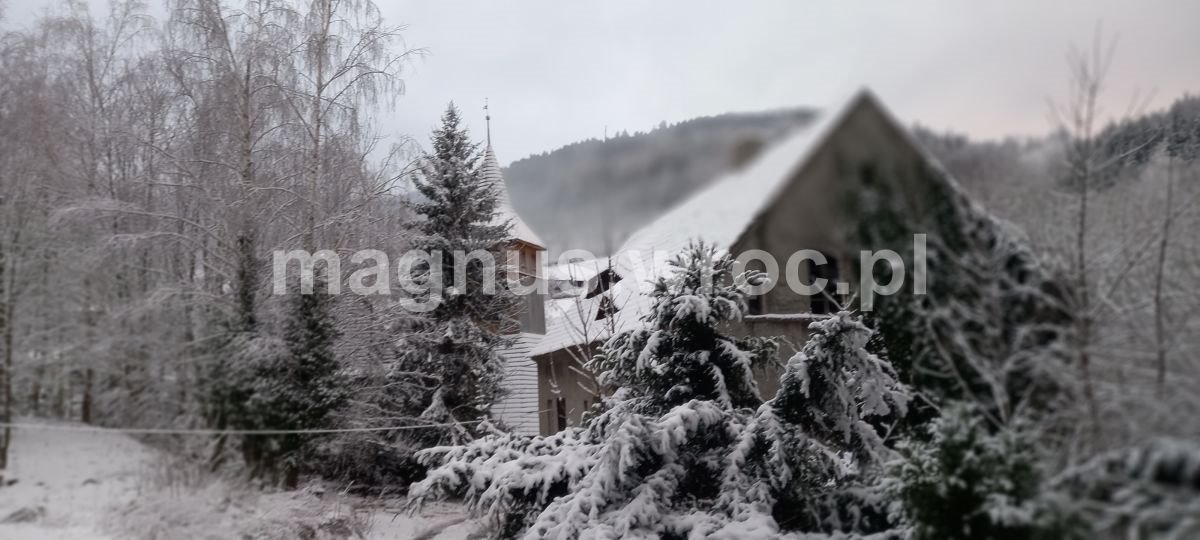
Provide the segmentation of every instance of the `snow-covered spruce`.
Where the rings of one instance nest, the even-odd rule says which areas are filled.
[[[906,414],[911,397],[906,387],[899,383],[891,366],[865,348],[874,333],[853,315],[844,311],[809,326],[811,334],[801,351],[789,360],[777,395],[756,411],[728,457],[721,492],[720,506],[734,517],[766,512],[790,529],[811,532],[880,532],[890,527],[884,495],[875,485],[884,464],[895,455],[882,438]]]
[[[903,458],[893,463],[889,488],[915,539],[970,538],[1076,538],[1083,529],[1063,519],[1064,515],[1044,495],[1041,466],[1042,461],[1026,422],[1020,422],[995,430],[979,410],[979,405],[967,402],[947,403],[942,409],[942,415],[926,426],[928,438],[916,437],[898,444]]]
[[[430,265],[419,265],[415,278],[431,284],[430,297],[439,297],[437,307],[418,321],[417,328],[403,336],[398,348],[403,354],[389,384],[406,392],[421,394],[418,410],[395,411],[403,416],[419,417],[427,422],[450,423],[480,420],[501,392],[502,362],[496,350],[504,344],[502,334],[510,325],[516,297],[503,286],[505,256],[503,250],[511,242],[510,223],[496,220],[497,188],[480,175],[478,146],[460,124],[459,112],[452,103],[443,115],[441,127],[433,133],[432,152],[421,159],[420,171],[412,179],[423,200],[415,204],[415,211],[424,218],[417,223],[419,234],[413,241],[413,248],[442,256]],[[490,266],[474,258],[464,261],[463,281],[457,284],[455,253],[490,252],[496,264]],[[466,431],[458,426],[452,429],[420,434],[434,444],[462,441]],[[485,284],[494,280],[495,291],[487,290]]]
[[[541,438],[498,433],[461,446],[432,448],[419,455],[432,469],[426,479],[410,487],[410,508],[446,497],[463,497],[496,538],[558,539],[621,538],[779,538],[794,532],[858,531],[863,524],[882,529],[863,518],[875,506],[863,492],[882,457],[889,453],[872,423],[903,414],[908,398],[887,366],[862,348],[872,332],[847,313],[811,326],[816,336],[789,364],[778,396],[761,404],[751,371],[755,365],[771,361],[777,346],[763,338],[736,339],[721,333],[722,324],[740,317],[746,305],[730,258],[703,246],[692,246],[672,261],[673,272],[656,282],[644,327],[613,336],[590,366],[611,394],[584,426]],[[846,501],[864,503],[866,513]],[[836,502],[845,510],[827,513]]]
[[[218,352],[228,355],[228,360],[218,364],[226,371],[212,375],[206,404],[217,427],[247,430],[295,430],[328,428],[331,416],[347,400],[346,381],[334,353],[334,343],[338,336],[330,309],[333,297],[322,292],[307,295],[293,290],[289,296],[283,334],[275,337],[249,325],[228,337]],[[243,436],[240,442],[242,455],[253,477],[263,477],[287,487],[295,487],[301,473],[312,467],[311,457],[321,436],[293,433],[286,434]],[[218,440],[214,458],[219,459],[227,439],[223,434]],[[319,278],[315,291],[323,291],[324,285]]]

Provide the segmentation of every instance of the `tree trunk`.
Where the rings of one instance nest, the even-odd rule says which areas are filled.
[[[82,423],[89,424],[93,422],[93,386],[94,372],[92,368],[87,368],[84,372],[81,409],[81,415],[80,419]]]
[[[1156,358],[1157,362],[1156,384],[1159,390],[1164,389],[1167,367],[1167,357],[1165,300],[1163,295],[1166,260],[1172,223],[1173,171],[1173,157],[1168,156],[1167,184],[1166,189],[1166,209],[1159,246],[1155,279],[1154,294]]]
[[[42,415],[41,406],[42,380],[45,375],[45,366],[39,365],[34,368],[34,374],[31,386],[30,395],[30,406],[32,415],[38,417]]]
[[[3,441],[0,445],[0,470],[7,468],[8,454],[11,438],[11,429],[9,425],[12,419],[11,412],[12,401],[11,397],[12,389],[12,333],[10,301],[7,284],[7,259],[4,246],[0,244],[0,332],[3,336],[3,341],[0,345],[3,350],[3,405],[2,418],[5,425],[3,436]]]
[[[14,312],[10,298],[3,307],[5,313],[3,317],[4,321],[3,336],[4,390],[3,402],[4,438],[3,447],[0,451],[0,469],[7,468],[8,455],[12,434],[11,423],[13,419],[12,414],[13,405],[14,341],[12,320]]]
[[[1080,202],[1076,243],[1076,261],[1077,277],[1076,282],[1079,305],[1076,313],[1078,329],[1077,355],[1085,400],[1094,429],[1099,430],[1100,426],[1099,413],[1090,373],[1090,350],[1092,327],[1092,319],[1087,262],[1087,251],[1086,238],[1088,223],[1088,197],[1092,176],[1089,162],[1091,149],[1085,146],[1081,162],[1077,165],[1082,167],[1080,186]],[[1084,136],[1090,137],[1090,132]]]

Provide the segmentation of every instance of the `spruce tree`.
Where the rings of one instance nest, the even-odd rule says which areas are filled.
[[[913,439],[899,446],[904,459],[896,461],[892,473],[896,480],[891,489],[911,527],[911,536],[916,539],[1017,538],[1023,539],[1078,538],[1081,529],[1072,525],[1039,495],[1043,490],[1038,451],[1025,426],[1014,426],[994,432],[974,403],[952,402],[944,408],[941,415],[927,425],[928,440]]]
[[[230,377],[237,382],[234,388],[234,406],[229,423],[231,428],[245,430],[309,430],[329,427],[330,415],[344,404],[347,397],[345,380],[334,351],[334,343],[338,335],[330,308],[332,299],[319,277],[311,293],[292,292],[289,299],[281,338],[260,334],[248,334],[239,339]],[[242,437],[243,456],[253,476],[264,476],[280,481],[286,487],[294,487],[312,455],[320,436],[301,433],[264,435],[253,434]]]
[[[761,402],[751,365],[767,363],[774,358],[776,347],[772,340],[760,338],[732,338],[720,327],[721,323],[739,319],[745,309],[745,294],[733,273],[733,260],[702,244],[691,246],[671,261],[674,273],[670,278],[657,280],[650,294],[654,307],[644,319],[645,327],[618,334],[605,345],[604,350],[589,366],[598,376],[601,387],[621,388],[636,397],[637,408],[645,413],[662,414],[674,407],[696,400],[711,401],[726,410],[759,406]]]
[[[431,151],[424,156],[413,182],[423,200],[413,205],[420,216],[412,248],[431,254],[429,264],[416,267],[417,278],[432,286],[425,300],[435,299],[438,305],[424,317],[419,328],[402,339],[402,348],[405,352],[397,377],[410,379],[407,388],[426,388],[419,413],[427,421],[455,423],[482,420],[493,402],[499,397],[503,363],[496,350],[506,344],[502,335],[514,329],[515,296],[504,287],[506,250],[511,244],[510,223],[497,219],[498,188],[481,176],[479,147],[472,140],[452,102],[442,117],[441,127],[433,132]],[[456,440],[467,434],[461,429],[435,432],[434,438]],[[469,255],[482,252],[491,255],[492,261],[480,260]],[[455,284],[456,270],[462,274],[462,281]],[[486,283],[495,282],[494,290],[488,291]]]
[[[802,350],[788,361],[777,395],[756,410],[727,457],[718,507],[735,520],[756,517],[772,529],[829,533],[878,533],[896,526],[887,516],[885,494],[878,486],[884,464],[896,456],[885,443],[884,436],[907,412],[911,396],[888,363],[866,349],[873,332],[856,316],[844,311],[808,326],[811,333]]]

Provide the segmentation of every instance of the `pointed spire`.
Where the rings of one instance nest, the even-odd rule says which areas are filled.
[[[495,187],[497,194],[497,202],[496,217],[498,223],[507,222],[511,223],[513,237],[516,239],[541,249],[545,249],[545,244],[541,239],[519,216],[512,204],[502,175],[500,166],[490,141],[490,122],[489,124],[487,145],[484,151],[480,173],[483,181]],[[490,120],[490,114],[486,117]]]
[[[488,101],[488,98],[485,97],[485,104],[483,108],[485,112],[487,142],[487,144],[490,148],[491,144],[490,123],[490,113]]]

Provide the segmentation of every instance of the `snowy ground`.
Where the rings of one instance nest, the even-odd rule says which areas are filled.
[[[122,434],[26,429],[15,432],[8,478],[18,480],[14,485],[0,488],[0,538],[7,540],[111,540],[128,538],[169,539],[286,538],[305,536],[320,539],[361,538],[369,540],[466,540],[476,527],[454,504],[431,505],[419,517],[397,513],[398,501],[375,501],[309,489],[292,492],[260,493],[171,465],[157,452]],[[15,512],[24,514],[17,523],[8,522]]]
[[[136,496],[138,471],[153,458],[153,453],[137,442],[118,434],[19,429],[15,431],[7,478],[17,480],[16,484],[0,488],[0,520],[21,509],[37,511],[37,517],[27,523],[0,523],[0,539],[96,539],[109,537],[97,533],[96,525],[104,522],[110,506],[127,503]]]

